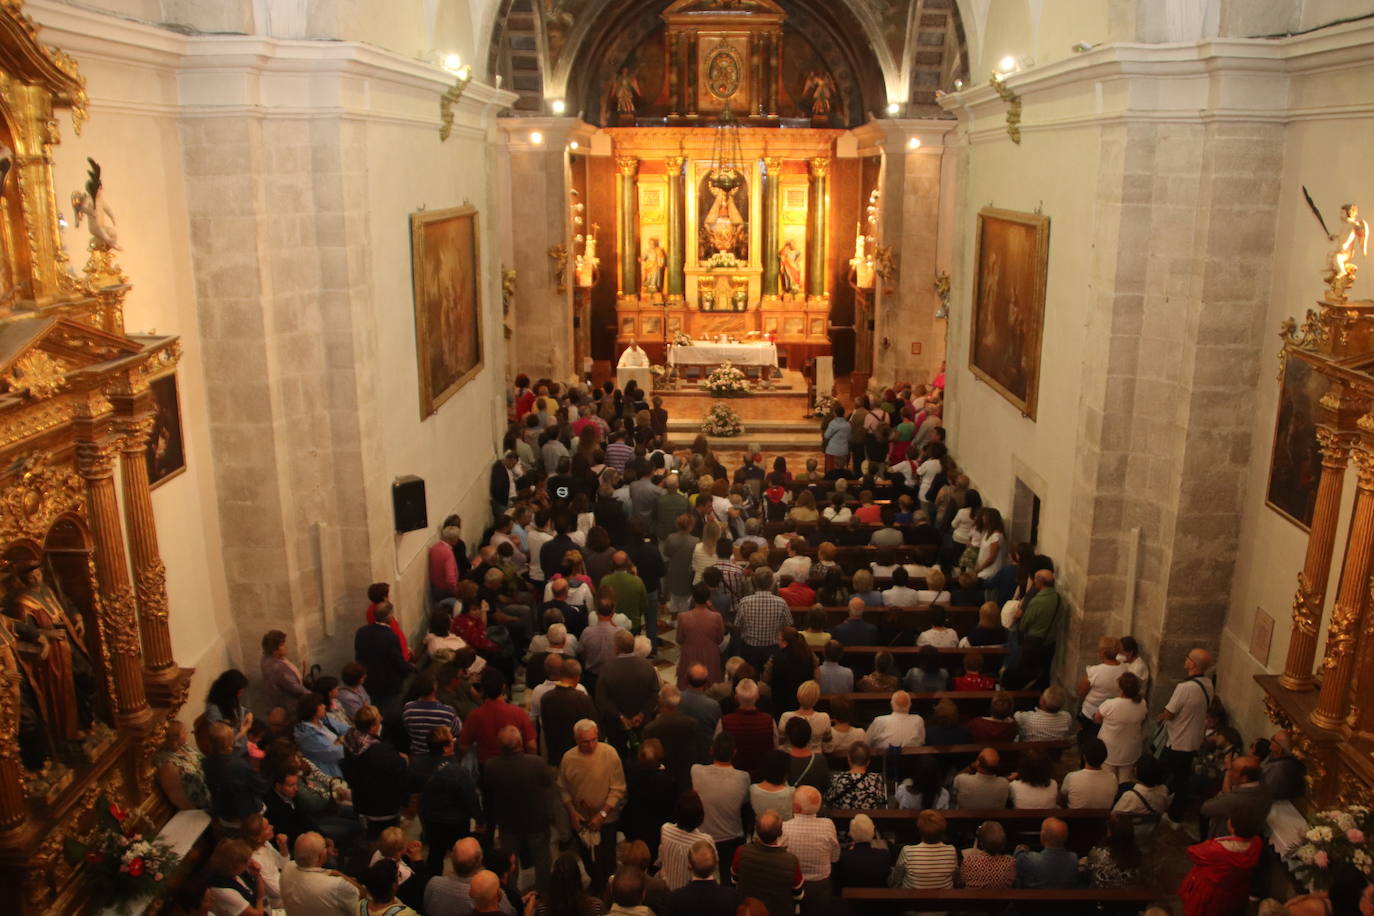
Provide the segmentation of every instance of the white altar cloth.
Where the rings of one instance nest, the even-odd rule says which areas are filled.
[[[777,347],[771,341],[738,343],[694,342],[691,347],[674,346],[670,348],[668,360],[670,366],[683,365],[694,365],[717,366],[727,361],[739,366],[775,367],[778,363]]]

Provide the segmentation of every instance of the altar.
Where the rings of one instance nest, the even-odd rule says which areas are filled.
[[[727,343],[695,342],[689,346],[669,346],[668,365],[674,367],[686,365],[716,367],[728,361],[738,367],[754,366],[761,367],[778,367],[778,347],[770,341]]]

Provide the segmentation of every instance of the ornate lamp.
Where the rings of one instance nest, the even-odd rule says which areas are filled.
[[[729,195],[744,184],[745,176],[744,158],[740,138],[740,123],[734,118],[732,110],[728,104],[723,109],[715,134],[710,162],[712,171],[707,183]]]

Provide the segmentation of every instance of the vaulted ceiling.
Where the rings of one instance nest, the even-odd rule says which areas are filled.
[[[962,24],[955,0],[776,0],[789,16],[784,30],[806,39],[812,53],[834,74],[852,123],[863,123],[869,113],[882,113],[890,102],[897,102],[906,116],[940,116],[933,97],[937,89],[950,89],[954,79],[966,75],[967,65]],[[614,73],[661,25],[660,15],[670,0],[501,0],[493,30],[490,67],[520,97],[515,114],[549,114],[549,100],[565,99],[569,113],[597,121],[607,73]]]

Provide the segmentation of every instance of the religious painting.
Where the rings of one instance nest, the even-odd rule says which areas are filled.
[[[749,223],[750,195],[748,175],[738,170],[730,170],[737,179],[732,185],[730,181],[712,180],[717,170],[711,169],[701,178],[698,190],[697,209],[700,218],[699,231],[699,260],[704,264],[717,254],[733,255],[738,261],[749,262]]]
[[[173,372],[151,380],[149,385],[155,416],[147,447],[146,461],[149,484],[153,488],[186,470],[186,464],[177,375]]]
[[[636,336],[636,320],[634,316],[621,316],[620,334],[624,337],[632,337]]]
[[[463,207],[437,211],[419,212],[411,215],[413,287],[421,414],[422,420],[434,414],[444,402],[481,371],[483,365],[480,293],[478,218],[476,208]]]
[[[655,315],[643,315],[641,318],[641,333],[646,337],[650,337],[662,334],[662,321],[661,316]]]
[[[970,368],[974,375],[994,388],[1032,421],[1036,417],[1048,254],[1049,217],[985,207],[978,215],[975,263],[977,267],[973,298],[973,318],[970,345]]]
[[[1315,409],[1327,386],[1325,378],[1301,358],[1289,358],[1285,362],[1280,388],[1266,504],[1304,530],[1310,529],[1315,507],[1316,493],[1321,471],[1321,455],[1316,433]]]

